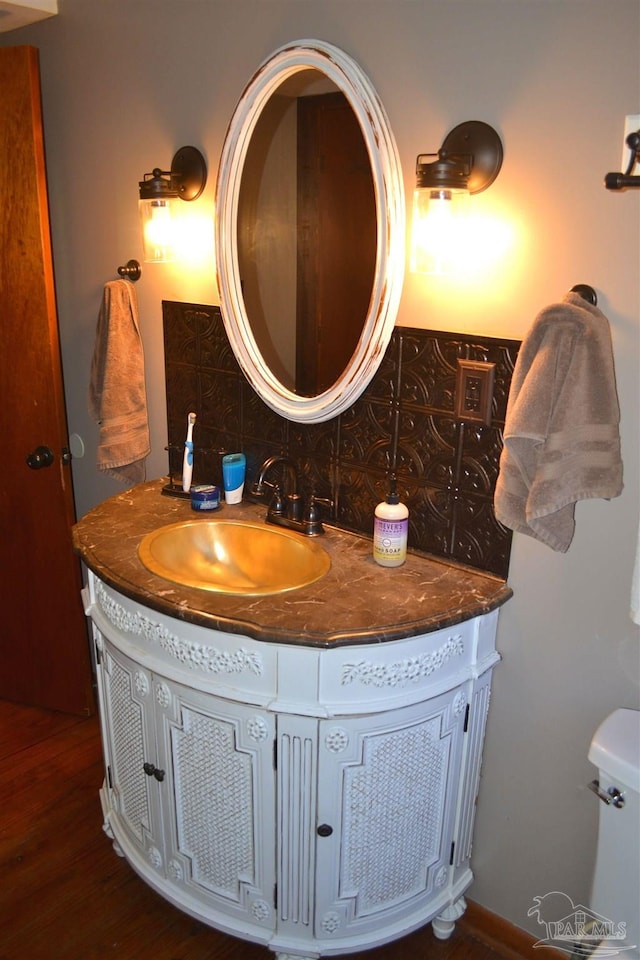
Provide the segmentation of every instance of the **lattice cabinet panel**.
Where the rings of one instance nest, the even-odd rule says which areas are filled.
[[[275,925],[273,895],[275,881],[275,821],[273,771],[274,720],[266,711],[196,693],[180,686],[167,684],[167,693],[173,690],[176,718],[170,704],[156,707],[162,715],[158,727],[172,776],[175,799],[167,842],[169,877],[185,894],[210,906],[217,903],[226,911],[268,930]]]
[[[468,694],[464,686],[428,702],[388,712],[376,718],[358,717],[321,723],[319,758],[319,811],[333,811],[332,834],[317,840],[318,872],[325,878],[316,891],[316,937],[331,938],[368,930],[383,916],[399,920],[412,914],[443,890],[448,880],[454,824],[456,788],[460,769],[464,726]]]
[[[162,868],[161,838],[156,835],[157,826],[162,822],[155,782],[144,774],[144,763],[155,754],[155,741],[151,674],[109,644],[96,632],[98,656],[98,686],[101,709],[106,770],[105,789],[112,819],[116,819],[127,837],[147,862],[155,868]]]

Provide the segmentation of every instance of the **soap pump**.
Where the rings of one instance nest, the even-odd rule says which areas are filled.
[[[408,532],[408,508],[402,503],[396,489],[396,477],[392,474],[390,478],[389,491],[385,499],[376,506],[374,514],[373,557],[378,564],[388,567],[402,566],[406,559],[407,538]]]

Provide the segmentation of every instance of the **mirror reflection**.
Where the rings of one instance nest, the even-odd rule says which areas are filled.
[[[369,309],[376,274],[377,230],[375,189],[367,146],[357,118],[345,94],[325,74],[315,68],[298,71],[281,83],[264,103],[248,144],[238,195],[237,242],[239,276],[246,312],[256,344],[267,366],[284,387],[299,396],[312,397],[330,388],[342,375],[358,345]]]

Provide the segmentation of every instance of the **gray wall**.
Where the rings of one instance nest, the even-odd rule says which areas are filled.
[[[505,167],[493,187],[478,199],[478,210],[510,227],[513,243],[500,259],[463,284],[406,276],[398,324],[517,338],[525,334],[536,312],[578,282],[594,284],[611,323],[621,407],[625,490],[618,500],[578,504],[576,537],[567,555],[559,555],[521,535],[514,537],[510,581],[516,595],[502,611],[498,643],[505,659],[496,672],[474,852],[473,899],[538,936],[544,931],[526,914],[534,896],[560,889],[577,903],[587,901],[596,835],[597,801],[584,787],[594,773],[585,756],[597,724],[617,706],[638,706],[638,630],[628,619],[632,559],[638,525],[639,235],[639,194],[610,195],[601,185],[605,171],[619,169],[624,115],[640,112],[638,60],[640,10],[636,0],[175,0],[60,0],[60,14],[49,21],[1,36],[1,44],[34,44],[40,50],[56,275],[70,433],[84,437],[88,455],[73,466],[79,514],[120,489],[97,475],[94,464],[97,432],[86,411],[87,379],[102,285],[128,257],[142,257],[137,215],[137,181],[155,166],[168,165],[176,147],[192,142],[206,153],[210,176],[203,203],[212,207],[217,166],[227,123],[241,90],[260,61],[285,40],[318,36],[345,48],[367,71],[385,104],[397,140],[410,199],[416,154],[436,150],[450,128],[467,118],[488,121],[500,131],[505,144]],[[146,357],[153,448],[148,476],[160,476],[166,470],[161,298],[217,303],[213,269],[146,265],[138,289]]]

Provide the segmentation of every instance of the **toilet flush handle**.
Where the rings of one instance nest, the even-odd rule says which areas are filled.
[[[619,789],[614,786],[609,787],[607,793],[602,789],[598,780],[594,780],[587,785],[602,801],[608,805],[612,805],[619,809],[625,806],[625,798]]]

